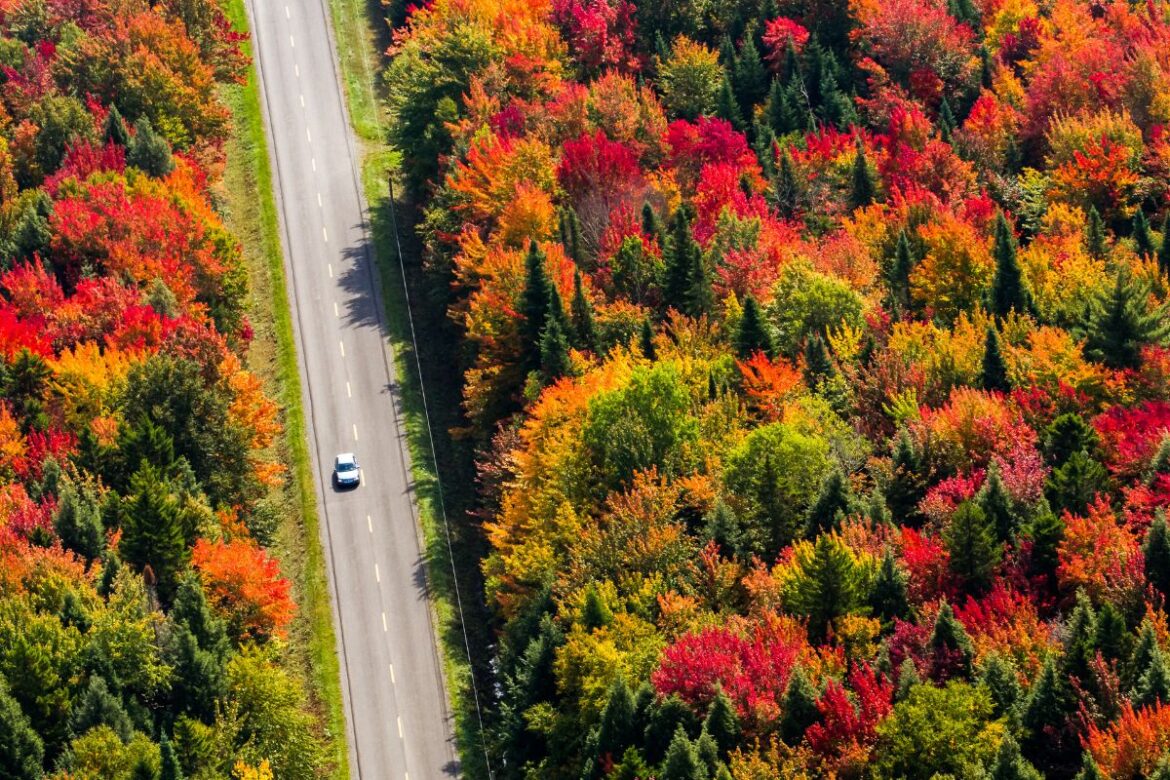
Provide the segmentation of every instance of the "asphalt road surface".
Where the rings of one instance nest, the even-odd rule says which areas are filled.
[[[423,780],[456,776],[459,769],[428,599],[396,384],[366,226],[366,210],[358,179],[358,159],[344,103],[324,0],[249,0],[257,68],[269,136],[304,395],[307,401],[310,447],[316,471],[322,534],[334,603],[352,776],[361,780]],[[345,493],[335,489],[330,475],[334,455],[352,450],[363,469],[362,485]]]

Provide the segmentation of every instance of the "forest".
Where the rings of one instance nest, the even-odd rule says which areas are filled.
[[[474,516],[486,542],[481,574],[495,638],[484,718],[496,777],[546,779],[763,780],[767,778],[1170,778],[1170,257],[1170,3],[1159,0],[434,0],[384,4],[392,35],[383,79],[425,266],[461,339],[463,422],[452,434],[474,446],[478,478]]]
[[[325,765],[319,718],[310,707],[302,675],[287,662],[288,631],[295,614],[291,583],[269,550],[279,521],[268,492],[285,477],[271,447],[281,429],[279,411],[245,361],[250,340],[248,277],[239,242],[225,227],[215,195],[223,174],[231,117],[220,90],[245,80],[249,68],[244,39],[213,0],[0,0],[0,777],[16,780],[132,780],[316,778]]]

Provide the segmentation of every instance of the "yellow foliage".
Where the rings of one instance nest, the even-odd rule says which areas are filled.
[[[973,226],[953,215],[944,214],[940,221],[919,227],[918,232],[926,247],[926,256],[913,272],[911,278],[911,292],[915,301],[944,320],[954,320],[962,311],[970,311],[980,301],[992,278],[994,265],[988,240],[979,234]]]
[[[233,769],[233,777],[237,780],[274,780],[274,774],[267,759],[263,759],[258,765],[254,767],[247,764],[242,760],[238,760]]]

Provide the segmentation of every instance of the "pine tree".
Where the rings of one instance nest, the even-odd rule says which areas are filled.
[[[1149,487],[1153,487],[1160,476],[1170,475],[1170,434],[1164,434],[1154,456],[1146,470],[1144,477],[1144,483]]]
[[[597,351],[597,335],[593,317],[592,306],[584,292],[581,273],[578,269],[574,275],[574,294],[571,303],[571,320],[574,344],[579,350]]]
[[[1164,655],[1155,643],[1150,661],[1139,679],[1132,696],[1133,704],[1139,707],[1151,706],[1159,702],[1163,704],[1170,703],[1170,673],[1167,669]]]
[[[865,506],[865,515],[874,525],[892,525],[893,521],[891,513],[887,505],[884,494],[880,487],[875,487],[871,492]]]
[[[610,686],[608,700],[602,712],[599,727],[597,745],[597,756],[603,758],[608,755],[615,759],[623,755],[626,749],[635,743],[635,705],[632,693],[622,677],[618,676]]]
[[[775,198],[779,212],[784,217],[790,219],[794,218],[800,209],[802,194],[802,189],[796,175],[795,165],[789,149],[786,145],[780,154],[779,163],[774,185]]]
[[[998,333],[994,326],[987,325],[980,381],[983,388],[989,391],[1008,392],[1012,389],[1007,373],[1007,367],[1002,354]]]
[[[914,260],[907,233],[904,228],[899,231],[893,262],[890,267],[889,281],[891,305],[892,311],[899,316],[910,310],[910,277],[914,267]]]
[[[885,497],[896,524],[905,524],[917,527],[923,520],[918,508],[919,503],[925,496],[926,488],[921,471],[922,467],[917,453],[906,429],[901,429],[892,457],[892,471],[889,482],[884,486]]]
[[[184,776],[180,765],[172,744],[164,731],[159,743],[160,751],[160,769],[159,780],[184,780]]]
[[[979,681],[990,691],[994,708],[993,715],[998,718],[1006,716],[1013,712],[1022,695],[1015,668],[998,653],[992,653],[984,661]]]
[[[749,294],[745,299],[741,318],[735,335],[734,344],[737,355],[742,359],[746,360],[756,353],[761,352],[770,357],[774,352],[774,344],[767,324],[764,319],[763,314],[755,298]]]
[[[853,504],[853,497],[846,476],[836,467],[829,474],[822,485],[818,497],[809,510],[806,521],[807,535],[811,538],[838,527],[840,523],[849,513]]]
[[[1002,552],[1001,546],[996,538],[994,526],[978,504],[969,501],[960,505],[953,514],[944,534],[945,543],[950,556],[949,569],[971,592],[981,592],[990,584],[992,575],[1001,558]]]
[[[890,550],[886,550],[871,589],[868,600],[871,615],[881,620],[884,625],[892,625],[894,619],[906,619],[909,609],[907,578],[897,564]]]
[[[942,682],[949,679],[970,677],[974,655],[974,649],[970,639],[963,627],[956,618],[950,605],[945,600],[939,609],[928,644],[931,655],[931,676],[937,681]]]
[[[641,230],[648,237],[650,241],[661,247],[663,243],[661,225],[656,212],[648,200],[643,203],[641,214]]]
[[[1048,576],[1054,575],[1059,562],[1058,548],[1064,537],[1064,523],[1050,508],[1046,501],[1041,500],[1042,507],[1036,509],[1028,527],[1027,533],[1032,543],[1030,559],[1032,573]]]
[[[747,34],[744,39],[734,63],[733,78],[735,93],[742,115],[750,116],[755,105],[763,101],[768,91],[768,74],[752,35]]]
[[[1075,514],[1084,514],[1097,495],[1109,487],[1109,474],[1101,463],[1082,451],[1075,453],[1061,466],[1051,472],[1046,485],[1046,495],[1053,510],[1057,512],[1068,511]]]
[[[1093,258],[1100,259],[1105,257],[1107,250],[1107,238],[1104,222],[1095,206],[1090,206],[1086,227],[1085,240],[1086,249]]]
[[[699,248],[692,236],[689,218],[684,207],[680,207],[675,216],[671,238],[664,253],[665,273],[663,295],[665,305],[684,312],[688,311],[692,281],[692,270],[696,263],[701,261]]]
[[[1097,451],[1099,440],[1097,433],[1084,419],[1081,415],[1074,413],[1064,413],[1051,422],[1043,431],[1043,451],[1049,463],[1056,467],[1064,465],[1074,453],[1083,452],[1091,455]]]
[[[1001,740],[999,749],[995,759],[990,769],[990,780],[1042,780],[1043,776],[1035,767],[1022,756],[1018,743],[1009,733]]]
[[[996,216],[994,254],[996,268],[989,299],[989,310],[997,317],[1005,317],[1013,310],[1020,314],[1030,314],[1033,308],[1031,296],[1027,288],[1018,262],[1016,242],[1011,229],[1003,215],[1000,211]]]
[[[907,656],[903,661],[899,668],[894,698],[895,701],[905,701],[914,687],[923,683],[913,659]]]
[[[944,95],[940,104],[937,123],[942,139],[950,143],[952,135],[957,126],[956,120],[949,102]]]
[[[680,729],[686,734],[698,732],[698,723],[691,708],[677,696],[672,694],[658,701],[651,707],[644,735],[645,757],[652,763],[661,762],[673,741],[674,737]]]
[[[1120,661],[1129,657],[1131,641],[1125,619],[1116,606],[1107,601],[1101,606],[1093,625],[1093,634],[1092,645],[1095,652],[1100,654],[1106,661]]]
[[[124,148],[128,147],[130,143],[130,135],[123,117],[116,105],[111,105],[104,127],[103,136],[105,142],[115,144]]]
[[[536,370],[540,366],[541,358],[541,344],[546,325],[551,309],[552,295],[554,288],[545,268],[545,255],[539,248],[536,242],[532,241],[526,256],[525,273],[525,284],[520,301],[521,325],[521,355],[522,365],[526,371]]]
[[[692,255],[691,267],[688,276],[688,286],[684,311],[694,317],[698,317],[712,313],[715,304],[714,292],[709,272],[701,254],[696,247]]]
[[[584,256],[582,248],[580,232],[581,228],[580,221],[575,209],[569,205],[566,210],[566,219],[568,243],[565,248],[568,256],[578,267],[581,267],[584,261]]]
[[[1138,638],[1129,659],[1123,668],[1124,673],[1121,681],[1123,686],[1131,689],[1136,688],[1142,677],[1152,664],[1156,653],[1160,653],[1156,632],[1150,619],[1146,618],[1142,623],[1138,633]]]
[[[654,334],[653,329],[648,318],[642,320],[639,336],[639,346],[643,356],[648,360],[653,361],[657,359],[656,349],[654,345]]]
[[[94,675],[89,678],[88,687],[73,710],[70,723],[73,732],[80,735],[97,726],[109,726],[124,743],[129,741],[134,729],[131,720],[118,696],[111,692],[105,680],[101,676]]]
[[[153,573],[159,596],[168,605],[179,573],[185,568],[190,554],[187,537],[191,523],[170,486],[152,465],[144,463],[131,480],[131,494],[121,500],[118,512],[122,531],[119,553],[123,559],[141,569],[149,566]]]
[[[710,734],[703,730],[695,742],[696,753],[705,772],[704,777],[712,777],[722,763],[719,757],[719,749],[718,745]]]
[[[1155,256],[1155,247],[1148,220],[1143,211],[1139,209],[1135,215],[1132,225],[1132,235],[1136,252],[1140,258],[1147,259]]]
[[[775,151],[776,137],[771,127],[756,120],[753,124],[752,130],[754,139],[753,146],[764,177],[770,181],[774,179],[776,174]]]
[[[804,379],[809,388],[815,390],[836,374],[836,370],[823,339],[819,333],[813,333],[806,340],[804,354]]]
[[[0,777],[11,778],[15,780],[37,780],[43,776],[44,747],[41,739],[16,700],[10,694],[7,682],[0,674]]]
[[[1111,290],[1104,293],[1093,308],[1086,329],[1085,352],[1088,357],[1114,369],[1138,368],[1141,363],[1141,348],[1148,344],[1162,344],[1170,334],[1170,318],[1161,306],[1151,311],[1147,306],[1148,288],[1122,270],[1117,275]]]
[[[776,135],[783,135],[794,130],[791,126],[791,108],[788,98],[788,92],[780,78],[774,78],[771,84],[764,114],[768,125]]]
[[[727,121],[738,131],[742,132],[744,128],[744,120],[729,77],[725,73],[716,96],[715,111],[716,116]]]
[[[850,204],[851,208],[856,209],[872,204],[876,197],[877,185],[866,156],[864,144],[860,135],[857,135],[855,143],[855,154],[851,176],[851,185]]]
[[[1161,229],[1162,237],[1158,252],[1156,256],[1157,263],[1160,273],[1165,277],[1170,277],[1170,212],[1168,212],[1163,220]]]
[[[83,486],[79,489],[72,481],[66,481],[60,486],[57,505],[53,519],[54,527],[64,547],[75,552],[88,561],[96,559],[105,547],[104,527],[97,497],[89,486]]]
[[[1001,542],[1015,542],[1021,523],[1021,519],[1003,482],[998,465],[994,461],[988,468],[985,482],[977,497],[978,504],[995,530],[996,538]]]
[[[149,120],[143,115],[135,123],[135,134],[129,145],[126,155],[126,162],[155,178],[160,178],[170,173],[174,167],[170,145],[166,139],[155,132]]]
[[[1167,525],[1164,513],[1158,510],[1149,528],[1143,547],[1146,574],[1148,581],[1165,596],[1170,594],[1170,535],[1167,531]]]
[[[797,666],[790,675],[784,695],[781,709],[780,732],[782,740],[791,747],[799,744],[808,728],[819,720],[820,714],[817,704],[817,693],[801,667]]]
[[[810,637],[817,642],[823,642],[834,619],[856,610],[863,598],[861,576],[848,549],[831,535],[822,533],[814,543],[811,559],[791,597],[792,610],[807,617]]]
[[[571,362],[569,354],[570,343],[557,317],[549,317],[546,327],[541,337],[540,348],[541,373],[545,383],[550,384],[571,372]]]
[[[1027,744],[1029,754],[1039,757],[1058,757],[1060,749],[1059,740],[1054,738],[1063,730],[1074,705],[1073,697],[1053,658],[1048,657],[1026,700],[1022,716],[1022,723],[1030,735]]]
[[[668,748],[660,776],[660,780],[707,780],[708,775],[698,756],[695,746],[687,736],[683,729],[680,725],[676,730]]]
[[[702,730],[713,738],[721,754],[725,755],[738,746],[741,734],[739,719],[730,698],[720,688],[711,702]]]

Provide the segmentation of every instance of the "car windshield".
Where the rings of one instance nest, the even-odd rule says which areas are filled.
[[[357,464],[354,462],[339,462],[337,465],[337,470],[340,472],[344,472],[353,471],[357,469]]]

